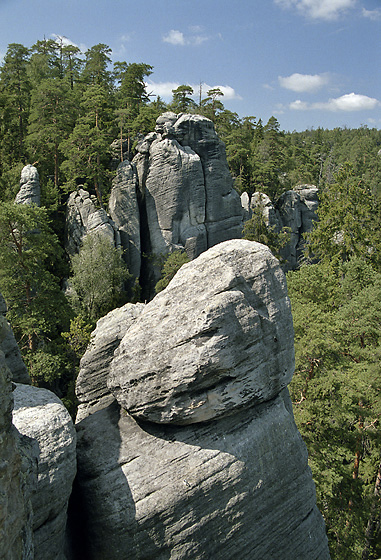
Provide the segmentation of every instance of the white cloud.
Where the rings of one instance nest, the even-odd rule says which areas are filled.
[[[287,77],[278,77],[279,84],[284,88],[297,92],[315,92],[328,83],[329,79],[328,74],[318,74],[312,75],[295,73]]]
[[[170,30],[167,34],[163,36],[163,41],[175,45],[185,45],[185,40],[184,35],[181,31],[175,30]]]
[[[81,53],[85,53],[88,49],[86,45],[82,43],[79,45],[72,41],[68,38],[64,36],[58,34],[53,33],[51,36],[56,42],[60,44],[62,40],[62,42],[63,46],[67,46],[71,45],[76,47],[80,49]]]
[[[362,10],[362,15],[365,17],[370,19],[374,21],[379,20],[381,20],[381,8],[377,8],[374,10],[368,10],[364,8]]]
[[[203,28],[200,26],[190,26],[186,34],[181,31],[177,30],[171,30],[163,36],[162,40],[173,45],[188,46],[198,46],[209,40],[211,38],[203,33]]]
[[[336,19],[346,11],[349,9],[354,8],[357,0],[274,0],[276,4],[277,4],[286,9],[295,8],[303,15],[313,19],[332,20]]]
[[[343,95],[337,98],[333,98],[326,102],[309,103],[299,100],[290,103],[289,108],[292,110],[308,111],[306,110],[322,110],[335,112],[342,111],[349,112],[367,110],[372,110],[381,105],[381,103],[376,99],[361,94],[357,94],[353,93]]]
[[[179,82],[156,82],[150,81],[146,83],[147,90],[155,95],[159,96],[164,99],[171,100],[172,98],[172,90],[176,89],[182,84]],[[206,92],[214,88],[220,88],[224,95],[221,99],[221,101],[233,99],[242,99],[231,86],[225,85],[226,86],[218,85],[213,86],[203,83],[201,85],[203,99],[206,95]],[[193,89],[194,93],[193,98],[198,101],[199,95],[200,84],[189,84]]]

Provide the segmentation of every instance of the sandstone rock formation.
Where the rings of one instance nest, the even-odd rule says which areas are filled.
[[[8,560],[33,560],[34,556],[32,529],[32,508],[30,499],[34,480],[34,474],[29,442],[21,436],[12,424],[13,399],[11,378],[12,374],[6,364],[4,355],[0,348],[0,436],[1,440],[0,449],[0,558]]]
[[[69,256],[79,251],[82,237],[91,231],[102,231],[117,246],[121,247],[133,281],[140,278],[142,284],[147,286],[147,298],[152,297],[152,289],[159,277],[160,271],[155,259],[178,249],[185,250],[191,260],[220,241],[242,237],[242,209],[239,196],[234,189],[226,158],[224,145],[216,135],[212,121],[199,115],[165,113],[157,119],[155,131],[147,135],[137,146],[137,154],[131,163],[127,159],[119,164],[112,187],[107,215],[104,210],[96,208],[95,200],[83,188],[70,195],[67,206],[66,247]],[[115,155],[118,143],[113,143],[112,150]],[[142,263],[143,254],[152,256]]]
[[[233,240],[216,246],[182,267],[168,287],[149,303],[123,339],[112,362],[108,385],[120,404],[135,417],[151,421],[178,424],[201,422],[231,413],[249,404],[271,400],[290,382],[294,369],[293,331],[290,304],[286,294],[285,278],[276,259],[264,245],[244,240]]]
[[[67,507],[73,481],[76,471],[76,434],[69,414],[59,399],[49,390],[18,384],[14,392],[14,401],[13,422],[20,433],[35,441],[37,445],[37,471],[38,477],[35,491],[32,496],[33,520],[33,537],[35,559],[50,560],[54,558],[64,560],[64,543],[67,515]]]
[[[301,264],[301,260],[304,247],[304,239],[303,234],[311,230],[313,226],[313,222],[317,219],[318,197],[318,188],[313,185],[298,185],[292,190],[287,191],[281,195],[274,205],[268,196],[262,193],[254,193],[249,204],[246,197],[242,195],[241,199],[245,214],[245,219],[250,219],[253,209],[260,206],[268,226],[273,227],[276,232],[280,231],[285,227],[289,228],[290,237],[290,241],[280,252],[284,262],[283,269],[286,271],[295,269]]]
[[[114,352],[123,338],[126,332],[143,310],[146,305],[139,303],[135,305],[128,302],[125,306],[115,309],[99,320],[92,334],[91,341],[80,363],[80,369],[76,384],[76,394],[80,403],[77,415],[77,423],[89,414],[110,404],[115,399],[107,387],[107,379]]]
[[[113,221],[118,229],[120,237],[120,242],[124,252],[123,257],[134,280],[140,276],[141,258],[140,221],[138,202],[138,179],[135,165],[126,160],[118,166],[112,187],[109,203],[109,211]]]
[[[286,386],[293,372],[292,319],[283,272],[267,248],[254,242],[235,240],[217,245],[183,267],[165,290],[145,307],[128,328],[110,364],[107,350],[104,372],[95,382],[96,391],[101,391],[100,384],[106,381],[118,401],[98,403],[77,425],[78,451],[77,503],[86,525],[80,529],[84,548],[90,559],[120,559],[127,554],[130,559],[230,559],[234,556],[250,560],[270,559],[327,560],[329,556],[323,521],[316,507],[315,491],[307,461],[306,449],[294,423],[292,407]],[[95,376],[89,369],[89,379]],[[80,383],[85,383],[86,371]]]
[[[120,238],[117,228],[103,208],[97,208],[95,197],[90,196],[88,192],[81,188],[70,194],[67,204],[66,220],[65,245],[67,253],[71,256],[77,253],[81,246],[83,237],[88,234],[94,233],[98,233],[108,239],[112,245],[120,246]]]
[[[145,201],[152,253],[168,253],[174,248],[183,247],[192,259],[208,248],[224,240],[241,237],[242,225],[242,210],[238,194],[234,189],[226,158],[224,145],[216,135],[212,121],[199,115],[165,113],[158,118],[155,132],[148,135],[137,147],[138,153],[134,160],[137,167],[139,178],[139,185]]]
[[[20,188],[16,196],[15,202],[18,204],[35,204],[36,206],[40,206],[41,200],[41,193],[40,189],[39,176],[36,167],[29,164],[22,169],[20,183]]]

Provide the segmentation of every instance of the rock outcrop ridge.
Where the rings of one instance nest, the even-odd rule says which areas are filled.
[[[108,236],[115,246],[121,246],[132,278],[131,283],[143,276],[142,283],[154,284],[159,278],[159,267],[151,260],[145,261],[146,269],[142,272],[142,256],[147,253],[155,258],[178,249],[185,250],[191,260],[217,243],[234,238],[240,238],[242,233],[242,209],[238,193],[234,189],[226,158],[224,145],[216,135],[212,121],[199,115],[165,113],[157,119],[155,131],[147,135],[137,146],[137,154],[131,163],[127,160],[119,164],[113,182],[107,213],[96,205],[95,198],[81,188],[70,195],[67,206],[66,247],[69,256],[79,251],[83,235],[96,231]]]
[[[78,448],[78,502],[87,528],[84,547],[91,559],[121,559],[127,550],[130,559],[229,559],[234,555],[249,560],[277,558],[307,560],[327,560],[329,556],[323,521],[316,507],[315,491],[307,461],[306,449],[295,425],[287,386],[293,371],[292,317],[283,273],[277,261],[266,247],[254,242],[235,240],[216,245],[182,268],[165,290],[138,312],[116,348],[113,360],[106,351],[103,375],[94,381],[96,393],[111,391],[115,399],[87,403],[86,415],[77,422]],[[81,381],[83,387],[87,373],[83,370]],[[107,382],[108,389],[99,387]]]

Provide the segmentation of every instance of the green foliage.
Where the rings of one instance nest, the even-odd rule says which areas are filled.
[[[71,281],[76,293],[76,298],[73,299],[73,305],[87,320],[93,322],[121,303],[123,296],[123,283],[130,277],[125,264],[121,257],[121,252],[112,245],[111,241],[100,234],[92,234],[85,237],[79,253],[72,258],[72,265],[73,273]]]
[[[366,260],[370,260],[376,264],[380,262],[381,239],[376,210],[376,205],[369,187],[354,176],[353,169],[350,164],[346,164],[337,172],[336,182],[326,186],[320,195],[318,214],[319,220],[314,223],[313,231],[307,235],[307,241],[308,253],[313,255],[325,262],[332,262],[339,264],[353,257],[360,257]]]
[[[177,113],[183,112],[185,113],[190,112],[194,112],[196,108],[196,104],[191,97],[194,92],[192,87],[188,85],[181,85],[172,91],[173,95],[173,99],[169,109]]]
[[[169,283],[183,264],[184,264],[190,261],[185,251],[178,250],[169,254],[165,259],[162,265],[161,270],[161,274],[162,276],[155,286],[156,294],[163,290],[167,287]]]
[[[378,423],[381,410],[379,378],[380,351],[381,275],[361,260],[355,259],[345,263],[339,271],[328,263],[302,266],[299,271],[288,273],[287,279],[293,314],[295,333],[296,368],[291,387],[296,423],[308,447],[309,459],[316,485],[318,505],[325,518],[333,559],[360,559],[365,543],[365,530],[372,513],[373,493],[379,467],[381,436]]]
[[[6,299],[9,311],[8,317],[22,345],[26,342],[29,349],[35,350],[38,342],[50,336],[63,324],[68,320],[69,310],[64,296],[60,288],[59,280],[52,272],[56,267],[62,253],[57,237],[51,231],[46,209],[25,205],[16,205],[12,203],[2,203],[0,207],[0,290]]]

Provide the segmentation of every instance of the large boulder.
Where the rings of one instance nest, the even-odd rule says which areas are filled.
[[[90,343],[80,362],[80,369],[76,383],[76,393],[79,403],[77,415],[77,423],[89,414],[108,405],[115,399],[107,387],[107,379],[114,353],[129,328],[144,309],[144,304],[140,303],[134,304],[128,303],[123,307],[114,309],[98,321],[95,329],[92,334]]]
[[[233,240],[217,245],[182,267],[168,287],[151,301],[126,334],[117,351],[111,367],[108,385],[122,407],[136,417],[151,421],[180,424],[200,422],[228,414],[251,403],[265,401],[275,397],[290,381],[294,370],[293,330],[290,303],[287,295],[285,279],[278,262],[266,246],[245,240]]]
[[[41,194],[38,171],[34,166],[28,164],[22,169],[20,183],[20,188],[17,194],[15,199],[15,203],[20,204],[35,204],[36,206],[40,206],[41,200]]]
[[[76,435],[72,421],[69,414],[59,399],[48,390],[30,386],[18,384],[14,392],[14,399],[13,422],[20,433],[35,441],[38,447],[37,466],[37,472],[38,476],[36,490],[32,496],[33,520],[33,537],[35,553],[35,558],[41,560],[64,559],[64,542],[66,526],[68,502],[76,470]]]
[[[215,246],[181,269],[165,290],[146,306],[130,325],[110,362],[110,352],[105,352],[105,366],[101,384],[106,382],[119,402],[105,400],[77,423],[78,472],[76,494],[78,533],[83,545],[76,550],[76,558],[119,560],[127,555],[132,560],[230,559],[233,555],[250,560],[281,558],[285,560],[329,560],[329,555],[323,520],[316,506],[315,490],[307,460],[307,453],[293,419],[292,406],[286,386],[293,372],[293,331],[284,275],[268,248],[254,242],[235,240]]]

